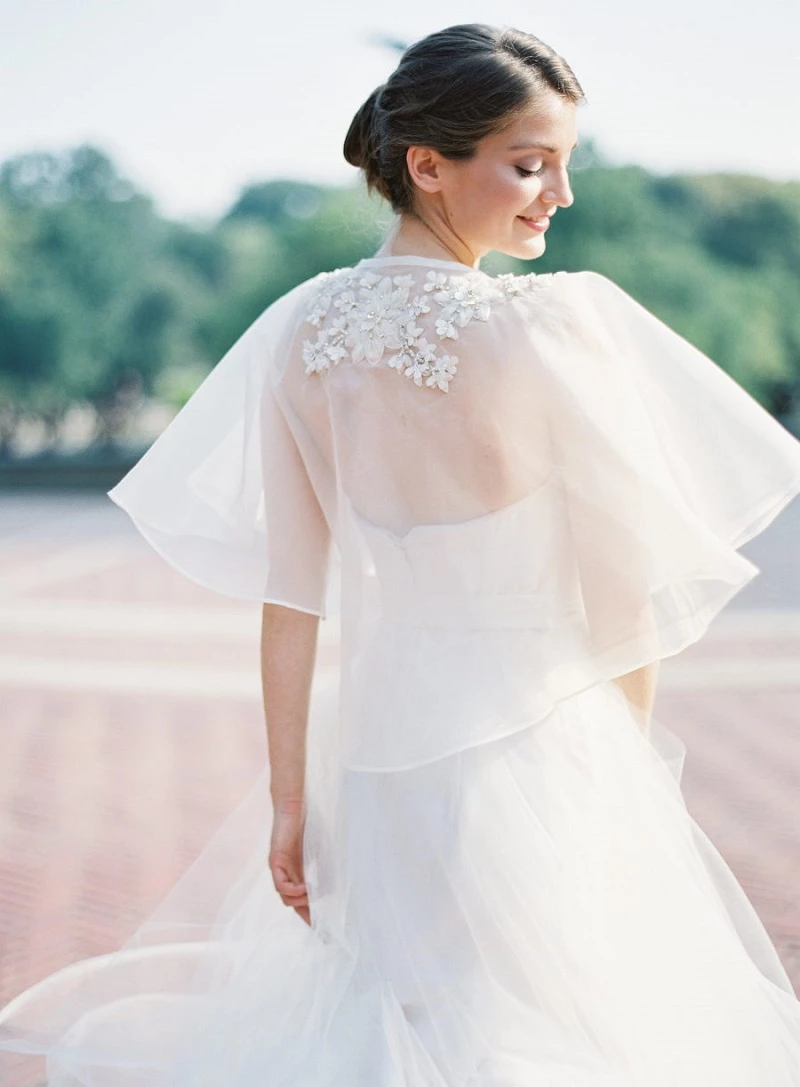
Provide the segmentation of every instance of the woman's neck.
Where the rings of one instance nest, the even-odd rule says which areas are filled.
[[[375,256],[420,256],[455,261],[474,268],[479,268],[479,258],[469,253],[468,249],[458,239],[440,238],[436,226],[432,227],[413,214],[401,214],[398,220],[384,240]]]

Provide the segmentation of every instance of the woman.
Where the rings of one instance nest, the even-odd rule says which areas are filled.
[[[800,1007],[770,939],[731,871],[686,810],[680,789],[684,745],[652,717],[657,662],[697,640],[728,600],[759,571],[736,550],[766,526],[800,490],[800,445],[722,370],[604,277],[591,272],[489,277],[478,266],[491,249],[530,261],[544,253],[548,219],[573,203],[567,172],[583,92],[566,62],[529,33],[469,24],[436,32],[405,51],[391,78],[357,112],[344,152],[398,213],[395,227],[375,256],[303,283],[263,312],[134,469],[109,493],[166,559],[203,585],[263,603],[262,668],[270,766],[171,895],[119,952],[60,971],[6,1007],[0,1049],[48,1054],[49,1084],[247,1087],[532,1087],[794,1087],[800,1080]],[[335,690],[312,682],[319,619],[336,606],[338,581],[342,664]]]

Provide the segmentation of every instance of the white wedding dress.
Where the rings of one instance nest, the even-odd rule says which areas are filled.
[[[341,622],[341,672],[335,691],[313,684],[309,717],[305,862],[312,925],[280,902],[267,865],[272,816],[268,767],[180,882],[123,947],[63,969],[21,994],[0,1012],[0,1065],[23,1054],[46,1055],[48,1087],[796,1087],[800,1082],[800,1005],[763,925],[727,865],[686,809],[679,785],[686,748],[677,736],[654,719],[648,733],[612,678],[676,653],[701,637],[716,614],[759,570],[738,551],[800,492],[800,444],[721,369],[603,276],[589,272],[493,277],[452,262],[418,257],[377,257],[316,277],[274,302],[248,329],[134,469],[110,493],[156,549],[189,577],[224,594],[285,604]]]

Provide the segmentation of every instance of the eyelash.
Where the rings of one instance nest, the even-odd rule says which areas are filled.
[[[545,168],[544,165],[534,171],[526,169],[517,165],[516,169],[521,175],[525,177],[537,176],[541,176]]]

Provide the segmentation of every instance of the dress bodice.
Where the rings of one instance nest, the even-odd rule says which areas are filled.
[[[551,553],[555,528],[553,513],[552,482],[499,509],[460,522],[418,524],[400,536],[352,511],[372,558],[371,597],[383,621],[435,629],[493,629],[540,628],[548,626],[556,619],[558,605],[553,593]]]
[[[557,475],[516,502],[479,516],[454,523],[418,524],[401,536],[363,517],[350,507],[350,515],[364,546],[362,609],[354,644],[344,647],[354,664],[354,681],[344,695],[344,760],[350,767],[411,765],[519,727],[522,720],[540,718],[550,696],[544,678],[551,655],[560,653],[579,628],[580,601],[559,558],[560,510]]]

